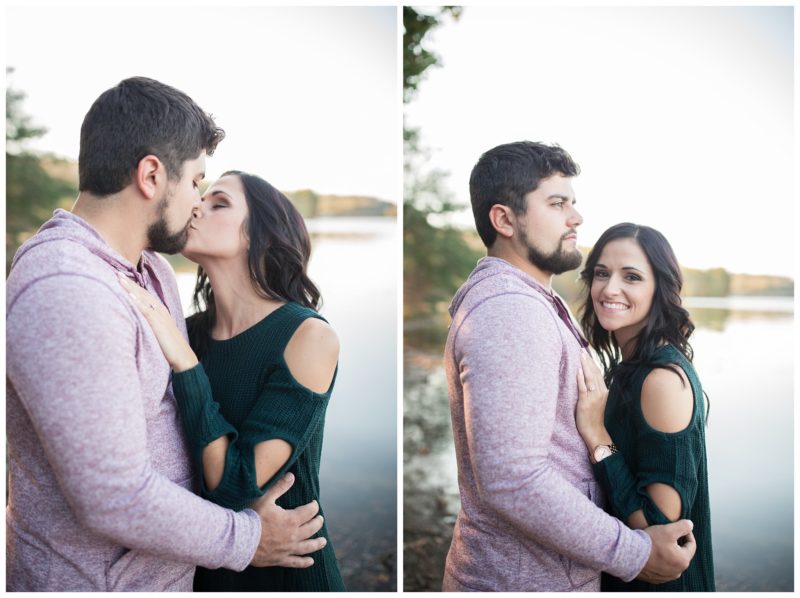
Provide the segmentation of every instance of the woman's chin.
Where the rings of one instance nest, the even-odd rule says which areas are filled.
[[[605,331],[609,332],[613,332],[617,327],[613,323],[608,321],[607,319],[598,317],[597,322]]]
[[[190,261],[196,264],[198,264],[198,260],[196,254],[192,250],[188,249],[184,249],[180,254],[185,258]]]

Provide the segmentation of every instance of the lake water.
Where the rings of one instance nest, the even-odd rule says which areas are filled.
[[[695,352],[694,364],[710,402],[707,440],[713,540],[717,587],[718,591],[792,591],[794,587],[794,465],[793,358],[793,298],[690,298],[685,302],[697,327],[691,341]],[[425,515],[451,528],[459,506],[456,465],[449,419],[446,383],[440,357],[406,354],[404,410],[404,492],[407,498],[416,492],[436,494],[436,511]],[[411,578],[406,574],[406,590]]]
[[[326,520],[348,591],[392,591],[396,589],[397,503],[396,439],[397,405],[397,297],[396,270],[399,266],[397,222],[392,218],[328,218],[307,221],[314,245],[308,273],[322,293],[324,303],[321,312],[337,332],[341,345],[338,377],[327,413],[320,481]],[[178,279],[185,312],[190,314],[189,305],[195,279],[194,274],[179,273]]]

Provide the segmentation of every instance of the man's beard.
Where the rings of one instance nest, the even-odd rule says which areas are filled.
[[[167,193],[160,201],[157,207],[158,215],[158,219],[148,227],[147,233],[148,245],[148,249],[159,252],[169,254],[177,254],[183,249],[187,242],[188,238],[188,226],[192,219],[188,220],[186,225],[176,232],[170,232],[166,218],[166,213],[170,199],[173,194]]]
[[[551,273],[557,275],[578,268],[583,260],[582,255],[577,248],[573,251],[568,251],[563,248],[564,237],[560,239],[558,247],[551,253],[547,254],[541,251],[530,243],[528,239],[526,230],[522,227],[519,231],[521,240],[528,250],[528,260],[542,271]],[[564,236],[574,233],[574,231],[568,231]]]

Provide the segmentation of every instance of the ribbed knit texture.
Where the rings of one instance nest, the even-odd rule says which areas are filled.
[[[301,323],[309,317],[322,318],[314,311],[294,303],[287,303],[241,334],[224,341],[209,340],[208,349],[195,369],[173,374],[173,384],[186,437],[200,478],[203,497],[236,511],[247,507],[289,470],[296,476],[295,484],[277,502],[282,508],[291,509],[317,499],[322,515],[319,486],[319,471],[325,413],[333,385],[322,395],[300,385],[291,374],[283,356],[287,344]],[[223,569],[213,570],[198,568],[194,587],[195,591],[345,591],[325,524],[317,536],[325,536],[329,541],[324,549],[311,555],[315,561],[312,567],[304,569],[250,567],[239,573]],[[256,484],[254,448],[261,441],[278,438],[285,440],[293,449],[289,460],[267,484],[260,488]],[[202,452],[210,442],[226,434],[230,440],[223,477],[217,488],[210,492],[203,479]]]
[[[624,401],[619,385],[611,383],[605,417],[605,425],[619,452],[594,465],[595,475],[607,492],[609,512],[624,521],[634,511],[642,509],[649,524],[665,524],[670,522],[653,501],[645,489],[650,484],[659,482],[673,486],[680,496],[682,504],[681,518],[690,519],[694,525],[693,533],[697,542],[697,551],[691,565],[678,580],[656,585],[636,580],[627,583],[604,573],[602,581],[602,591],[715,591],[704,425],[705,409],[701,385],[692,364],[673,345],[665,345],[656,352],[654,363],[679,365],[687,375],[694,395],[694,413],[688,428],[676,433],[659,432],[648,425],[641,410],[641,389],[647,375],[654,369],[653,365],[640,366],[633,372],[627,384],[632,400]]]

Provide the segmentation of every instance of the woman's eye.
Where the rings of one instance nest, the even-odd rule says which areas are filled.
[[[632,281],[639,281],[642,279],[637,275],[628,275],[626,278],[627,280]]]
[[[595,271],[594,276],[597,278],[603,278],[607,277],[607,272],[603,271]]]
[[[227,207],[225,204],[221,203],[218,203],[213,206],[212,205],[212,210],[217,210],[215,209]]]

